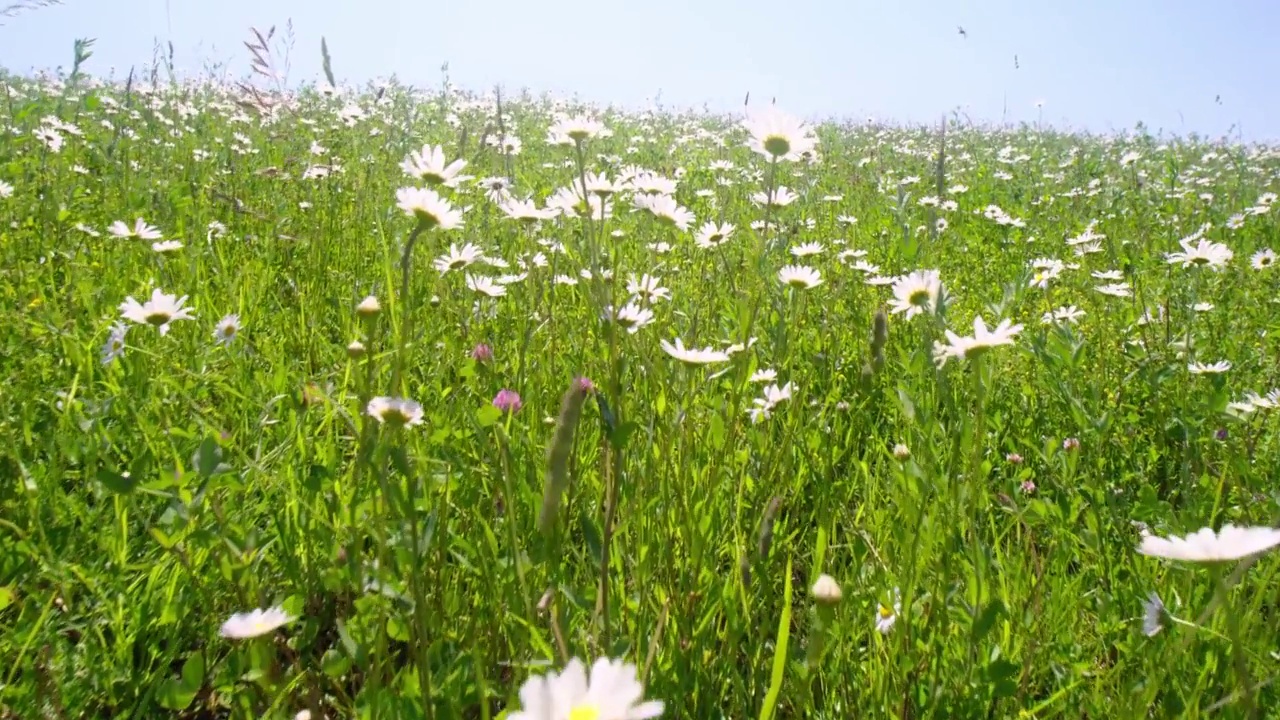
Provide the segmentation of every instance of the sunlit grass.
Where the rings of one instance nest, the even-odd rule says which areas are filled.
[[[1266,530],[1160,544],[1206,527],[1276,522],[1277,289],[1273,203],[1280,156],[1272,148],[1138,134],[1093,138],[1031,128],[806,125],[778,110],[740,118],[657,111],[630,113],[548,99],[324,84],[287,95],[269,81],[271,37],[256,35],[257,83],[235,86],[139,77],[108,84],[82,75],[86,43],[69,78],[0,77],[0,345],[0,469],[0,715],[7,717],[396,717],[500,717],[532,676],[531,698],[606,658],[587,696],[557,699],[573,719],[626,713],[632,689],[665,706],[664,717],[1141,717],[1274,708],[1276,568]],[[1149,554],[1230,564],[1174,565],[1139,553]]]

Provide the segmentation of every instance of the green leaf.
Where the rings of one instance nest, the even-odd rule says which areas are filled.
[[[340,641],[344,649],[352,660],[361,660],[360,648],[352,637],[347,629],[346,624],[343,620],[339,619],[336,623]]]
[[[350,658],[338,652],[336,648],[329,648],[324,654],[321,661],[321,666],[324,673],[329,676],[335,678],[339,678],[347,674],[351,666],[351,662]]]
[[[975,643],[981,642],[990,631],[1000,616],[1005,613],[1005,607],[1001,599],[994,599],[988,603],[982,611],[974,620],[971,630],[971,641]]]
[[[600,530],[596,525],[590,513],[583,509],[580,513],[579,520],[583,535],[583,541],[597,566],[600,561],[602,550],[602,542]]]
[[[194,456],[192,463],[201,477],[206,478],[211,477],[218,469],[221,457],[221,449],[215,439],[211,436],[207,436],[201,443]]]
[[[120,474],[105,468],[99,468],[96,474],[97,480],[111,492],[119,494],[128,494],[133,492],[138,483],[129,474]]]
[[[386,628],[388,636],[397,641],[404,642],[409,642],[409,631],[407,626],[399,617],[392,616],[387,619]]]
[[[191,704],[199,688],[188,690],[180,680],[171,677],[163,682],[158,694],[158,699],[161,706],[168,710],[179,711],[183,710]]]
[[[303,487],[308,491],[314,493],[319,493],[323,488],[327,480],[331,478],[332,474],[327,467],[319,463],[311,463],[303,480]]]
[[[181,674],[183,689],[193,693],[199,690],[204,683],[205,675],[205,665],[202,653],[195,653],[187,659],[183,666]]]
[[[172,548],[176,544],[177,540],[172,538],[160,529],[152,526],[149,530],[151,535],[160,545],[166,549]]]
[[[617,425],[617,420],[603,392],[596,392],[595,396],[606,436],[611,436]]]
[[[782,687],[787,659],[792,610],[792,561],[789,557],[785,578],[783,605],[779,623],[770,683],[761,711],[760,720],[770,720],[773,716]]]
[[[485,405],[476,410],[476,418],[481,427],[488,427],[494,425],[502,416],[502,411],[492,405]]]
[[[1017,692],[1017,684],[1013,679],[1020,667],[1006,658],[1001,657],[992,661],[986,669],[986,673],[993,690],[994,697],[1009,697]]]
[[[613,447],[620,450],[625,448],[632,434],[640,427],[638,423],[632,422],[626,422],[614,429],[609,438],[610,442]]]

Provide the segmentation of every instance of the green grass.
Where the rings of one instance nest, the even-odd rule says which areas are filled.
[[[1227,221],[1276,187],[1280,158],[1272,149],[1188,138],[1082,136],[1028,128],[819,125],[819,161],[773,163],[749,150],[737,119],[669,112],[626,113],[529,98],[484,97],[392,87],[294,95],[265,121],[246,90],[212,84],[101,83],[77,74],[64,82],[4,76],[0,96],[0,180],[14,188],[0,205],[0,716],[7,717],[314,717],[501,717],[525,679],[576,658],[620,657],[638,666],[647,693],[676,718],[1023,717],[1237,717],[1276,706],[1277,561],[1264,555],[1215,602],[1221,570],[1139,556],[1140,521],[1161,537],[1219,525],[1275,523],[1278,434],[1269,412],[1231,413],[1227,404],[1280,385],[1276,269],[1251,268],[1251,254],[1277,242],[1276,213],[1261,209],[1232,230]],[[611,219],[513,222],[471,180],[440,192],[465,211],[463,228],[419,232],[402,285],[402,255],[416,223],[396,207],[396,189],[415,185],[398,164],[427,142],[542,204],[558,189],[634,164],[680,180],[674,197],[698,219],[687,233],[615,197]],[[856,248],[887,277],[936,268],[948,297],[937,313],[891,314],[877,353],[872,321],[893,296],[838,254]],[[167,332],[131,324],[122,356],[104,364],[100,352],[127,296],[146,301],[154,287],[187,298],[196,315]],[[1023,324],[1012,344],[937,365],[932,354],[945,329],[968,336],[974,316]],[[602,319],[606,305],[626,305],[628,276],[657,276],[671,297],[652,303],[653,321],[632,333]],[[1165,256],[1202,225],[1235,255],[1221,270],[1170,265]],[[223,638],[218,629],[233,613],[279,605],[298,620],[252,641]],[[613,133],[570,148],[545,142],[559,110],[598,117]],[[373,396],[409,397],[423,405],[422,424],[392,429],[364,412]],[[661,349],[677,337],[690,347],[748,345],[721,364],[686,367]],[[169,255],[105,229],[140,217],[185,246]],[[509,265],[438,272],[432,259],[468,242]],[[757,423],[749,414],[766,368],[794,392]],[[1142,601],[1155,590],[1182,623],[1145,636]],[[789,263],[817,268],[823,283],[809,290],[783,286],[777,272]],[[721,248],[697,248],[694,231],[709,219],[738,226]],[[839,582],[843,601],[820,608],[809,590],[822,572]],[[1043,288],[1032,287],[1037,257],[1076,263]],[[51,119],[76,126],[56,153],[34,134]],[[770,212],[749,199],[784,184],[801,198]],[[512,280],[496,300],[467,289],[467,274]],[[1042,314],[1069,304],[1085,312],[1076,324],[1041,324]],[[215,323],[234,312],[242,329],[225,347],[214,342]],[[1068,243],[1093,223],[1098,252],[1077,257]],[[500,389],[517,391],[523,407],[504,414],[491,404]],[[1191,375],[1188,362],[1231,361],[1227,373]],[[503,134],[523,140],[514,156],[486,142]],[[1023,221],[1022,228],[983,216],[990,204]],[[1127,282],[1133,297],[1108,297],[1095,286]],[[821,242],[821,254],[795,259],[789,248]],[[356,315],[366,295],[380,300],[380,314]],[[595,390],[574,399],[576,377],[590,378]],[[953,211],[920,204],[924,196],[957,203]],[[334,165],[327,177],[303,178],[311,165]],[[889,632],[876,628],[898,600]]]

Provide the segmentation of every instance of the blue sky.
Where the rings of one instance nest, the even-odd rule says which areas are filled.
[[[1280,96],[1272,90],[1280,63],[1280,46],[1271,35],[1280,22],[1280,4],[1272,0],[852,0],[819,2],[808,0],[561,0],[551,3],[502,0],[65,0],[65,5],[28,12],[0,26],[0,65],[17,72],[68,64],[75,37],[97,37],[91,72],[150,64],[154,42],[173,41],[177,65],[195,72],[207,60],[224,62],[237,75],[249,67],[243,44],[251,24],[263,28],[292,19],[296,37],[291,81],[319,78],[321,35],[327,38],[338,79],[352,81],[392,75],[418,85],[438,85],[446,60],[455,84],[462,87],[547,90],[638,106],[661,90],[664,104],[734,110],[749,90],[754,104],[775,97],[781,108],[807,116],[875,117],[899,121],[931,121],[960,106],[975,120],[1037,120],[1036,100],[1044,100],[1044,121],[1098,132],[1125,128],[1143,120],[1152,130],[1219,135],[1234,127],[1247,140],[1280,139]]]

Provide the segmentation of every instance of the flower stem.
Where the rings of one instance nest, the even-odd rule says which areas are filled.
[[[411,268],[412,252],[415,245],[422,232],[426,227],[425,223],[419,221],[411,233],[404,247],[401,259],[401,290],[399,300],[403,306],[399,348],[396,357],[391,385],[391,393],[404,396],[404,391],[401,385],[403,368],[405,363],[405,357],[411,336],[412,305],[411,298]]]

